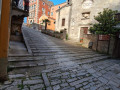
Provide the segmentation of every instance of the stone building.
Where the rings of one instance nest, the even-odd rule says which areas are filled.
[[[70,8],[71,8],[69,4],[66,4],[66,5],[62,7],[56,11],[56,29],[54,30],[59,31],[66,29],[68,33],[69,24],[70,20],[69,22],[70,18],[70,10],[71,12]]]
[[[55,20],[56,18],[56,11],[62,7],[66,5],[66,2],[59,4],[51,7],[50,13],[50,17],[54,18]]]
[[[83,39],[83,35],[85,34],[89,34],[89,29],[92,25],[92,24],[96,23],[95,18],[94,20],[94,16],[98,15],[98,12],[102,12],[104,8],[109,8],[113,10],[117,10],[120,11],[120,0],[68,0],[69,8],[66,6],[67,7],[63,7],[59,9],[59,14],[57,10],[57,15],[60,14],[58,18],[58,16],[55,17],[57,17],[56,26],[56,30],[59,31],[64,28],[63,26],[61,26],[63,19],[65,20],[65,29],[67,27],[69,28],[67,28],[69,39],[76,41],[80,41],[80,39]],[[69,19],[69,20],[66,19],[70,18]],[[61,13],[64,12],[66,13]],[[60,26],[59,28],[57,27]]]

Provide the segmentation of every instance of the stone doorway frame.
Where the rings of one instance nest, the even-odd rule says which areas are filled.
[[[84,28],[88,28],[87,34],[90,34],[89,31],[90,26],[86,25],[84,26],[80,26],[79,29],[79,41],[80,43],[81,35],[81,29]],[[84,39],[84,34],[83,37]]]

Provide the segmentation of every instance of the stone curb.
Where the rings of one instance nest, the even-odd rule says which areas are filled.
[[[51,85],[50,87],[50,83],[47,77],[46,73],[42,73],[43,80],[45,85],[47,88],[47,90],[52,90]]]
[[[32,54],[32,51],[27,41],[27,37],[26,39],[23,29],[22,28],[22,32],[25,44],[29,53]]]

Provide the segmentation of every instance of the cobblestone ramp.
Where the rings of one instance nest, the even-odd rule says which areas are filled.
[[[88,49],[84,48],[77,44],[73,44],[73,43],[60,40],[43,34],[39,31],[33,30],[29,28],[24,27],[23,30],[26,41],[29,48],[32,53],[33,54],[29,56],[9,57],[9,80],[5,82],[6,83],[0,85],[0,90],[120,90],[120,61],[118,60],[109,59],[109,56],[102,54],[97,53]]]

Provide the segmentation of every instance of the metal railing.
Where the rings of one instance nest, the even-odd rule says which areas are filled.
[[[25,11],[29,11],[29,0],[12,0],[12,6],[13,6]]]

